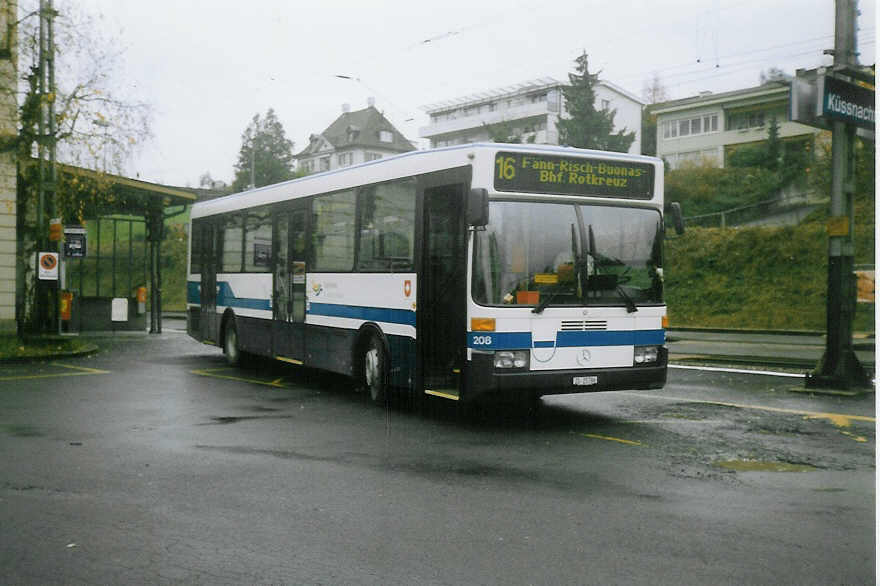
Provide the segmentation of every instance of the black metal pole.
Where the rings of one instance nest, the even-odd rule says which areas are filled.
[[[832,124],[832,185],[830,211],[828,225],[829,243],[826,328],[826,349],[814,372],[808,374],[805,385],[809,388],[849,388],[870,386],[870,378],[859,362],[854,352],[852,340],[852,324],[855,308],[855,295],[853,230],[854,226],[853,197],[855,127],[851,123],[835,120]],[[855,46],[856,0],[836,0],[834,70],[844,69],[857,64]]]

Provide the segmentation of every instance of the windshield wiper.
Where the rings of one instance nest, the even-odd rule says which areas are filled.
[[[621,285],[617,285],[616,290],[619,295],[623,298],[626,304],[627,313],[632,313],[638,311],[638,309],[632,298],[625,291]]]
[[[545,296],[543,294],[541,299],[537,305],[532,309],[532,313],[539,314],[543,312],[545,308],[549,305],[552,300],[557,297],[559,293],[562,289],[562,287],[557,286],[554,290]]]

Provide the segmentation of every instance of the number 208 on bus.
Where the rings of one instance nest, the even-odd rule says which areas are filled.
[[[198,340],[221,346],[230,365],[254,355],[349,375],[377,401],[431,395],[451,400],[535,401],[541,395],[663,387],[667,371],[662,259],[664,224],[662,161],[651,157],[550,146],[495,144],[473,144],[397,155],[195,204],[191,216],[187,302],[189,334]]]

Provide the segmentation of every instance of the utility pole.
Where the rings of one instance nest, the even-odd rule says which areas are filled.
[[[55,91],[54,70],[54,20],[55,14],[52,0],[40,0],[39,9],[39,71],[38,89],[40,100],[40,110],[38,124],[38,201],[36,227],[37,231],[36,241],[39,251],[46,251],[50,246],[59,252],[59,259],[63,244],[50,245],[48,234],[48,219],[56,213],[55,199],[56,183],[56,155],[55,140],[56,128],[54,110]],[[36,329],[41,332],[48,331],[53,318],[58,317],[58,327],[60,332],[60,313],[58,309],[60,281],[56,283],[55,296],[49,287],[35,276],[35,309],[37,317]]]
[[[832,139],[832,187],[828,230],[829,238],[826,331],[826,348],[816,370],[807,376],[806,383],[807,388],[848,388],[870,386],[870,378],[859,362],[853,350],[852,327],[856,298],[855,291],[853,231],[854,217],[853,197],[855,165],[854,161],[855,125],[845,120],[835,119],[831,121]],[[836,0],[835,42],[832,71],[834,75],[851,76],[858,66],[856,47],[856,0]]]

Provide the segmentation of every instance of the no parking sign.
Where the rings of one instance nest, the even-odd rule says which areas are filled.
[[[58,253],[48,252],[39,252],[37,266],[39,280],[58,280],[59,266]]]

